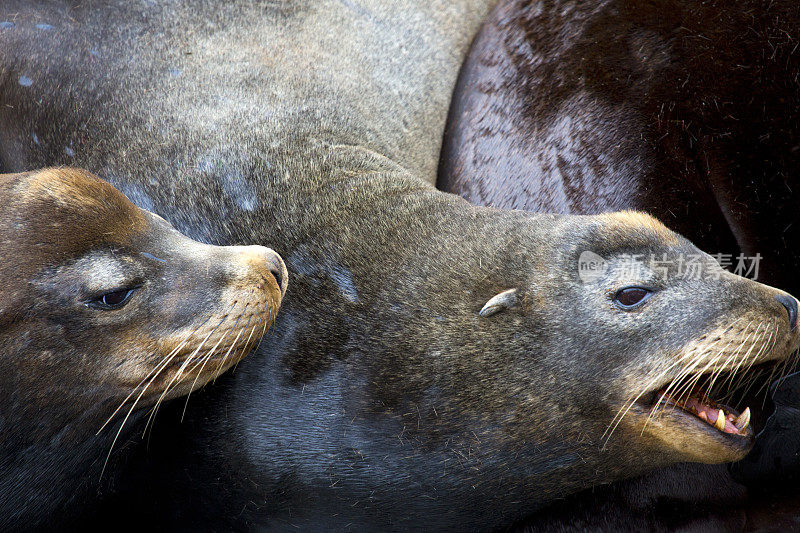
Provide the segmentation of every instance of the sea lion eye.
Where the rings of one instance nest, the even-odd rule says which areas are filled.
[[[626,287],[617,291],[613,298],[618,307],[627,310],[637,307],[649,298],[652,293],[650,290],[640,287]]]
[[[127,288],[117,289],[104,293],[88,302],[87,305],[96,309],[111,310],[118,309],[124,306],[129,300],[138,287],[131,288]]]

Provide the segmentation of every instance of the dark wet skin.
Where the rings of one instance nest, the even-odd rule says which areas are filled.
[[[800,55],[795,53],[800,33],[800,7],[794,2],[718,2],[672,1],[656,4],[628,1],[579,3],[542,2],[525,9],[527,2],[503,1],[494,10],[476,38],[460,74],[452,104],[443,150],[437,187],[463,196],[475,204],[532,211],[585,214],[634,208],[647,211],[709,253],[762,255],[758,280],[795,293],[799,288],[800,255],[794,247],[800,240],[800,224],[794,224],[800,200],[800,181],[796,170],[800,161],[800,93],[797,83]]]

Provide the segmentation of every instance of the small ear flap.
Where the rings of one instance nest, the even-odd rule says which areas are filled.
[[[479,314],[480,316],[485,318],[493,315],[499,312],[516,306],[519,304],[518,289],[514,288],[502,292],[496,295],[486,302]]]

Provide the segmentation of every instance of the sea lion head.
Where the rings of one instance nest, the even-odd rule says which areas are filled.
[[[159,216],[138,208],[112,186],[82,169],[57,168],[0,177],[3,210],[0,214],[0,272],[4,283],[0,297],[0,321],[2,416],[21,444],[43,443],[57,435],[61,445],[94,434],[115,414],[121,415],[185,394],[207,383],[247,354],[271,324],[287,286],[287,271],[278,253],[260,246],[211,246],[186,238]]]
[[[727,406],[752,384],[757,368],[777,374],[798,345],[797,300],[786,293],[724,270],[718,261],[648,215],[636,211],[598,215],[555,217],[538,254],[526,260],[537,262],[530,277],[490,298],[479,314],[502,330],[502,335],[490,335],[498,345],[493,349],[523,365],[516,374],[530,380],[530,388],[514,409],[519,436],[529,442],[582,441],[595,454],[600,481],[627,476],[674,462],[722,463],[741,459],[754,443],[749,408]],[[507,382],[513,391],[521,383]]]

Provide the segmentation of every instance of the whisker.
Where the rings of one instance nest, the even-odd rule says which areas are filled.
[[[665,390],[664,395],[670,394],[672,390],[680,384],[682,379],[690,374],[700,363],[704,354],[710,352],[708,351],[721,341],[721,337],[711,343],[705,348],[703,352],[695,354],[696,350],[681,355],[678,360],[669,365],[655,377],[649,380],[647,384],[641,388],[638,394],[634,393],[623,405],[612,420],[601,438],[605,439],[603,449],[607,445],[613,433],[625,416],[639,399],[654,385],[673,368],[687,361],[692,361],[684,367],[675,379],[670,382]],[[654,416],[660,406],[660,402],[657,402],[653,410],[649,413],[645,423],[645,427],[650,418]],[[732,328],[744,319],[742,316],[731,324],[728,329]]]
[[[181,417],[181,422],[183,422],[188,406],[190,396],[194,389],[196,384],[206,365],[222,342],[227,338],[231,331],[235,330],[244,313],[250,304],[248,302],[245,306],[242,311],[237,317],[232,327],[227,329],[225,333],[215,345],[210,349],[205,357],[201,359],[202,364],[189,390]],[[236,344],[242,332],[241,330],[225,354],[227,355]],[[192,372],[198,365],[194,365],[188,372]]]
[[[161,364],[157,365],[158,370],[150,379],[144,388],[142,389],[124,418],[114,438],[110,447],[100,474],[101,480],[105,469],[109,460],[115,444],[119,437],[126,423],[139,401],[150,386],[160,374],[169,364],[179,351],[182,346],[186,343],[193,333],[202,326],[198,326],[174,349],[163,359]]]
[[[675,380],[676,383],[681,382],[688,376],[694,375],[693,378],[688,379],[675,389],[675,396],[677,400],[682,401],[684,395],[688,395],[695,386],[703,373],[709,368],[712,363],[719,359],[719,355],[713,358],[711,362],[704,367],[701,371],[697,372],[696,369],[704,357],[711,352],[711,350],[721,338],[716,340],[703,350],[703,352],[699,353],[695,362],[691,367],[688,367],[681,378]],[[737,339],[729,339],[721,350],[718,351],[718,354],[722,354],[727,351],[730,346]],[[753,321],[751,321],[740,331],[748,331]],[[741,347],[744,341],[741,341],[739,346]],[[733,327],[735,323],[728,328]]]
[[[685,376],[689,375],[702,359],[705,354],[710,351],[707,349],[693,357],[693,363],[684,369],[679,375],[678,379],[673,380],[667,387],[662,397],[673,394],[676,401],[680,402],[684,393],[682,388],[687,388],[687,391],[691,391],[694,386],[694,381],[698,380],[700,374],[696,374],[694,380],[690,379],[680,388],[676,387],[676,391],[671,393],[670,390],[672,384],[677,384],[681,383]],[[660,403],[659,401],[650,412],[645,420],[642,430],[643,434],[651,418],[655,417],[660,410]],[[709,366],[714,364],[724,353],[724,349],[719,351],[717,356],[708,363],[701,373],[705,371]],[[711,347],[720,341],[715,340],[711,345]]]
[[[796,354],[791,354],[785,358],[779,366],[777,373],[778,377],[774,380],[777,382],[783,379],[787,375],[793,372],[797,364],[797,358],[792,356]],[[759,391],[763,388],[768,388],[772,381],[772,373],[767,382],[763,384]],[[767,394],[765,394],[762,403],[762,409],[766,403]]]
[[[213,378],[213,382],[215,382],[217,378],[222,372],[222,368],[224,368],[224,363],[227,358],[227,353],[226,356],[221,359],[218,365]],[[251,320],[253,315],[252,316],[252,312],[248,317],[247,321],[242,331],[246,331],[249,326]],[[242,347],[243,351],[249,345],[250,339],[252,335],[252,330],[250,335]]]
[[[721,341],[721,337],[711,343],[701,351],[699,353],[695,353],[692,362],[683,368],[676,378],[669,383],[665,391],[665,395],[672,397],[679,402],[683,400],[683,396],[690,390],[693,385],[691,376],[695,375],[696,369],[702,362],[706,354]],[[719,353],[723,353],[734,340],[729,340],[724,347]]]
[[[762,393],[760,392],[770,385],[773,379],[773,377],[780,367],[780,365],[776,363],[772,368],[770,373],[765,382],[756,392],[757,395]],[[779,328],[779,327],[776,323],[776,334]],[[775,340],[777,343],[777,334]],[[766,396],[763,401],[766,402]]]
[[[233,353],[237,355],[236,362],[233,367],[234,371],[239,365],[239,361],[241,361],[247,353],[246,354],[247,346],[247,341],[242,346],[236,349]],[[221,367],[225,367],[225,362],[228,358],[231,353],[229,349],[228,352],[222,357],[222,361],[220,363]],[[247,331],[247,323],[245,326],[239,333],[236,337],[237,343],[239,339],[239,335]],[[261,306],[261,304],[257,304],[256,311],[256,314]],[[241,355],[238,354],[241,350]],[[259,339],[259,343],[261,342]]]
[[[634,393],[623,403],[623,407],[620,408],[602,436],[601,439],[605,438],[605,442],[603,446],[604,449],[616,428],[627,413],[639,399],[643,395],[649,390],[650,386],[654,384],[670,370],[674,367],[681,363],[683,358],[671,364],[659,374],[648,382],[648,384],[643,387],[638,394]]]
[[[273,321],[274,317],[265,300],[263,303],[264,307],[264,311],[262,315],[268,317],[263,322],[263,330],[258,342],[253,351],[258,351],[266,333],[268,328]],[[260,302],[259,307],[260,309]]]
[[[722,383],[722,387],[729,386],[732,392],[738,389],[743,379],[747,379],[754,364],[759,360],[761,356],[769,350],[769,345],[772,339],[773,333],[771,330],[765,343],[761,341],[767,333],[767,326],[764,331],[757,340],[755,344],[760,344],[760,350],[751,358],[743,357],[731,373],[727,380]],[[738,374],[745,362],[748,363],[741,374]]]
[[[153,373],[158,371],[159,367],[161,363],[157,365],[135,386],[131,392],[121,403],[96,433],[97,436],[103,429],[114,417],[125,404],[133,395],[136,391]],[[162,363],[170,357],[175,352],[201,327],[212,317],[208,317],[204,322],[191,331],[179,341],[178,347],[174,349],[162,359]]]
[[[723,365],[713,374],[705,394],[705,399],[709,399],[709,395],[717,378],[728,366],[731,361],[735,361],[739,356],[739,354],[749,339],[751,335],[748,335],[740,344],[734,352],[728,357]],[[745,355],[740,358],[738,363],[729,376],[732,378],[738,368],[744,361],[755,360],[757,356],[750,359],[750,355],[753,350],[759,343],[765,332],[759,333],[763,323],[759,323],[752,335],[755,339],[750,342],[750,346]]]
[[[761,348],[757,354],[751,359],[741,375],[737,377],[736,383],[731,376],[729,383],[731,389],[730,393],[726,395],[726,399],[729,398],[733,399],[735,394],[747,384],[747,388],[741,395],[742,399],[746,397],[747,393],[751,387],[763,373],[762,371],[753,372],[752,368],[758,359],[759,360],[763,354],[771,352],[777,340],[777,335],[779,327],[776,323],[775,331],[769,331],[769,337],[766,342],[763,342]]]
[[[144,429],[144,433],[146,433],[152,422],[164,398],[167,394],[171,387],[182,374],[185,369],[193,360],[208,340],[224,321],[225,321],[226,315],[221,318],[219,323],[208,333],[191,355],[187,357],[185,361],[181,365],[176,373],[167,385],[162,393],[159,397],[151,411]]]

